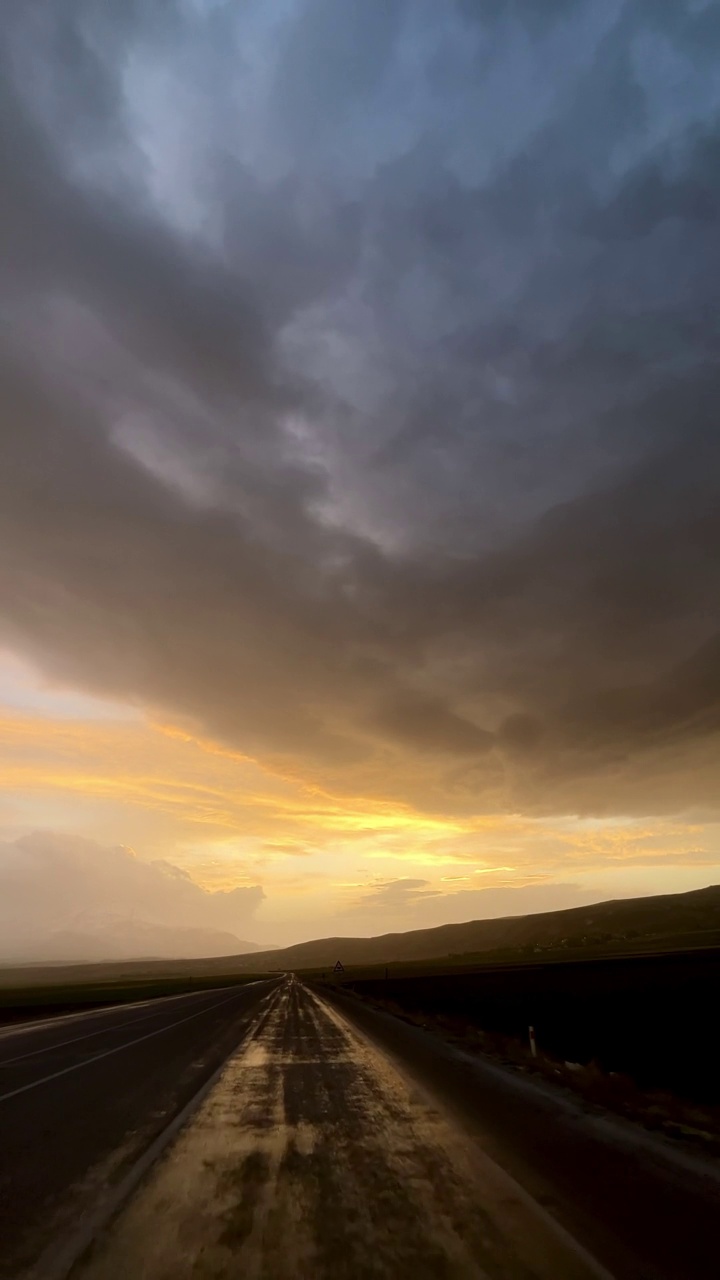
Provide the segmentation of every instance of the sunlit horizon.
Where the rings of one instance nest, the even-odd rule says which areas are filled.
[[[720,872],[714,852],[719,826],[701,820],[651,819],[622,815],[614,817],[427,812],[381,795],[364,797],[323,788],[320,775],[305,780],[285,762],[256,760],[122,702],[97,697],[42,678],[31,665],[5,655],[0,660],[0,686],[5,692],[5,707],[0,719],[0,793],[4,843],[32,842],[46,832],[59,836],[64,860],[56,875],[77,876],[73,861],[80,850],[88,897],[80,910],[74,901],[58,907],[55,930],[92,928],[113,913],[101,862],[118,845],[140,863],[170,865],[208,897],[237,891],[231,912],[222,912],[223,929],[243,941],[276,947],[332,935],[366,936],[500,916],[555,910],[603,900],[703,888]],[[174,905],[172,895],[149,898],[139,886],[120,904],[119,915],[151,923],[200,927],[215,919],[209,901]],[[93,842],[98,875],[88,875],[87,842]],[[12,942],[2,959],[13,958]],[[28,958],[26,938],[19,953]]]

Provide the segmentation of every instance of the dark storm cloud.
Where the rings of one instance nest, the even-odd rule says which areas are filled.
[[[0,487],[2,638],[63,678],[186,717],[240,749],[285,757],[313,769],[352,763],[368,785],[434,805],[642,808],[709,802],[720,707],[718,345],[720,334],[720,28],[717,5],[629,3],[520,4],[379,4],[211,5],[29,5],[9,23],[3,83],[2,465]]]
[[[416,694],[403,693],[399,696],[388,696],[374,717],[374,723],[389,736],[419,751],[434,753],[440,751],[472,755],[483,754],[491,749],[494,742],[493,735],[452,711],[438,698],[431,698]]]

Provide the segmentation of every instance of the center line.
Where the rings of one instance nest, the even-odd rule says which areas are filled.
[[[46,1083],[85,1066],[105,1058],[132,1046],[154,1037],[188,1021],[192,1020],[211,1010],[219,1007],[233,999],[238,993],[210,1006],[210,1010],[206,1008],[142,1036],[65,1068],[55,1072],[34,1082],[25,1085],[0,1095],[0,1103],[38,1087]]]
[[[122,1022],[114,1025],[102,1027],[89,1033],[62,1042],[50,1044],[7,1059],[0,1060],[0,1069],[35,1056],[39,1056],[100,1035],[107,1034],[158,1016],[165,1012],[165,1008],[157,1008],[146,1013],[147,1005],[143,1002],[142,1009],[146,1016],[141,1017],[129,1018]],[[169,997],[172,999],[187,998],[187,994],[197,999],[198,993],[185,993],[180,997]],[[115,1009],[110,1012],[119,1012]],[[207,995],[207,992],[199,994]]]

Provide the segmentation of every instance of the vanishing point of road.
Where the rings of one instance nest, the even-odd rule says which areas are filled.
[[[45,1280],[231,1280],[404,1280],[471,1280],[705,1280],[715,1274],[720,1177],[714,1167],[621,1123],[585,1112],[577,1101],[453,1050],[438,1040],[338,993],[319,992],[289,976],[12,1028],[0,1035],[0,1277]]]

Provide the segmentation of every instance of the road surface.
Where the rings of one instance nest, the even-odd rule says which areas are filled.
[[[0,1032],[0,1277],[16,1280],[47,1246],[60,1239],[110,1185],[124,1175],[145,1148],[239,1042],[278,982],[261,982],[118,1007],[6,1029]]]
[[[2,1276],[69,1277],[64,1244],[111,1183],[126,1171],[225,1055],[229,1055],[194,1114],[177,1132],[118,1213],[71,1269],[72,1280],[331,1280],[465,1280],[704,1280],[715,1275],[720,1178],[618,1124],[587,1116],[577,1103],[482,1062],[471,1061],[434,1038],[338,993],[319,993],[290,978],[69,1019],[0,1036],[0,1123]],[[24,1269],[42,1253],[40,1268]]]
[[[692,1171],[663,1164],[662,1148],[633,1150],[575,1112],[575,1148],[571,1128],[542,1092],[495,1069],[487,1077],[440,1047],[437,1059],[430,1038],[341,997],[330,1000],[291,978],[270,995],[265,1013],[191,1123],[156,1166],[140,1191],[74,1275],[77,1280],[164,1280],[246,1278],[250,1280],[430,1280],[577,1280],[613,1276],[621,1280],[688,1280],[716,1275],[717,1181],[693,1183]],[[516,1159],[527,1135],[535,1164],[532,1194],[520,1185],[526,1174]],[[557,1140],[566,1183],[558,1183],[554,1147]],[[515,1088],[510,1113],[502,1083]],[[503,1124],[510,1145],[504,1150],[500,1140]],[[617,1186],[603,1186],[605,1176],[616,1178]],[[685,1236],[685,1246],[678,1257],[677,1239]],[[537,1148],[539,1126],[545,1137]]]

